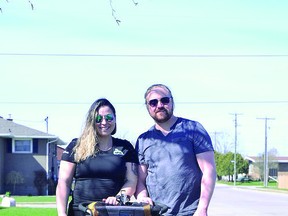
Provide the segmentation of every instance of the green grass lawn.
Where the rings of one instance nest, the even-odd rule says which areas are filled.
[[[239,186],[251,186],[264,187],[264,183],[259,181],[252,181],[250,182],[240,183]],[[277,182],[268,182],[268,183],[267,187],[271,188],[275,188],[276,190],[277,186]]]
[[[236,186],[247,186],[256,187],[260,189],[271,190],[282,192],[288,192],[288,189],[279,189],[277,183],[278,182],[272,181],[268,182],[268,184],[266,188],[264,187],[264,183],[260,181],[249,181],[251,182],[246,182],[240,183],[242,182],[236,182]],[[234,184],[234,182],[221,181],[217,181],[217,183],[222,184],[230,185],[233,186]]]
[[[16,203],[23,202],[27,203],[32,202],[56,202],[56,197],[54,196],[13,196],[13,197],[16,201]]]
[[[44,216],[42,215],[49,216],[57,216],[57,212],[56,208],[38,208],[18,207],[10,207],[11,208],[0,207],[0,215],[6,216]],[[56,197],[54,196],[11,196],[15,199],[16,203],[16,206],[17,206],[17,203],[56,203]],[[0,202],[2,202],[2,198],[0,198]]]
[[[14,207],[6,208],[0,207],[0,215],[3,216],[45,216],[57,216],[57,212],[56,208],[22,208]]]
[[[251,181],[249,182],[236,182],[236,186],[251,186],[264,187],[264,183],[260,181]],[[268,187],[271,188],[275,188],[276,190],[277,186],[277,182],[273,181],[274,182],[268,182]],[[234,182],[233,181],[227,182],[229,181],[218,181],[218,183],[230,185],[234,185]]]

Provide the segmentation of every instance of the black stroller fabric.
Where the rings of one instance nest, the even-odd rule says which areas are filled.
[[[117,205],[108,205],[103,202],[93,202],[89,203],[82,203],[78,205],[79,210],[83,211],[86,215],[95,216],[157,216],[161,215],[167,211],[167,206],[160,204],[154,203],[156,204],[152,206],[146,203],[130,202],[126,202],[125,204]]]

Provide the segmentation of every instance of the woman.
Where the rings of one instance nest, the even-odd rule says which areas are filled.
[[[106,98],[102,98],[95,101],[91,106],[88,112],[85,126],[81,136],[77,139],[73,139],[66,149],[63,153],[60,165],[59,176],[56,194],[57,210],[59,216],[74,215],[83,215],[83,212],[77,210],[78,203],[87,202],[102,200],[108,204],[117,205],[117,201],[116,196],[125,192],[127,196],[132,196],[135,192],[137,181],[137,165],[138,163],[137,154],[131,143],[125,140],[112,137],[116,132],[116,112],[114,107]],[[72,200],[69,204],[68,215],[66,212],[73,177],[75,181],[75,184],[72,196]]]

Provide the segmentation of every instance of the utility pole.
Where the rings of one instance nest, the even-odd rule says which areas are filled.
[[[44,119],[46,123],[46,131],[48,134],[48,116]]]
[[[235,136],[234,151],[234,162],[233,160],[234,166],[234,179],[233,177],[234,182],[234,186],[236,186],[236,181],[237,169],[236,165],[237,159],[236,157],[237,153],[237,125],[238,127],[237,120],[237,116],[241,114],[238,113],[235,113],[231,115],[234,115],[235,129]]]
[[[258,118],[256,119],[265,120],[265,141],[264,158],[264,187],[267,187],[268,185],[268,177],[269,173],[268,160],[268,155],[267,144],[268,146],[267,141],[267,124],[268,120],[274,120],[274,118],[269,118],[265,117],[267,118]]]

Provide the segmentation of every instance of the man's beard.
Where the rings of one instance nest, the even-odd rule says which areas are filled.
[[[164,123],[168,121],[171,117],[173,112],[170,112],[170,113],[164,108],[160,110],[158,110],[162,112],[161,118],[158,118],[157,116],[157,112],[156,115],[151,118],[153,118],[155,122],[160,123]],[[163,114],[165,114],[164,118],[163,115]]]

